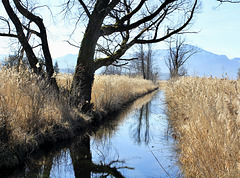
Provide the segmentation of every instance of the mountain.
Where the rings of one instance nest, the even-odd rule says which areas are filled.
[[[74,70],[75,67],[77,63],[77,59],[78,55],[76,54],[67,54],[67,55],[54,59],[53,58],[53,63],[54,65],[56,61],[58,62],[58,66],[60,70],[61,71],[62,71],[66,72],[70,70],[70,71]]]
[[[215,54],[206,50],[189,45],[189,47],[194,47],[198,52],[190,57],[186,63],[185,62],[185,67],[188,71],[188,75],[201,77],[204,76],[211,76],[221,78],[223,74],[223,76],[228,76],[229,78],[236,79],[238,70],[240,67],[240,58],[229,59],[228,56]],[[154,66],[155,67],[159,68],[159,72],[163,79],[168,79],[169,71],[165,63],[165,60],[169,51],[166,49],[156,49],[158,50],[153,50],[153,54]],[[67,54],[67,55],[54,59],[53,62],[54,64],[57,60],[60,71],[64,73],[73,73],[77,62],[77,54]],[[0,62],[4,60],[7,55],[0,55]],[[135,57],[133,53],[129,56]],[[100,74],[101,69],[96,72]]]
[[[185,62],[185,66],[188,71],[188,75],[195,76],[203,77],[204,76],[209,76],[221,78],[223,74],[224,77],[228,76],[231,79],[236,79],[238,70],[239,67],[240,69],[240,58],[229,59],[227,56],[223,55],[218,55],[202,49],[200,48],[194,47],[196,48],[198,52],[190,57],[186,63]],[[165,73],[167,72],[169,73],[168,69],[165,63],[165,60],[168,53],[168,50],[164,49],[154,50],[154,59],[157,65],[161,68],[161,72]]]
[[[61,73],[74,73],[77,62],[77,60],[78,54],[67,54],[67,55],[54,59],[53,58],[53,63],[54,65],[56,61],[58,62],[58,66],[59,68]],[[101,69],[99,69],[95,72],[98,74],[101,73]]]

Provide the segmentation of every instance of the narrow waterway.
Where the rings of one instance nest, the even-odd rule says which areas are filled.
[[[93,133],[77,138],[66,146],[49,152],[39,158],[33,159],[21,170],[13,172],[12,177],[87,177],[171,177],[179,177],[180,173],[176,159],[176,153],[174,147],[174,140],[168,132],[168,122],[165,113],[164,96],[162,90],[139,99],[119,114],[110,119],[110,121],[104,124]]]

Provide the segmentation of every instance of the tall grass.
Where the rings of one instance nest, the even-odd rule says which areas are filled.
[[[95,76],[95,78],[93,86],[92,97],[92,101],[94,104],[94,109],[98,111],[102,111],[107,112],[117,110],[121,108],[123,104],[124,104],[134,99],[135,99],[141,95],[151,91],[157,87],[151,82],[151,81],[138,78],[132,78],[127,76],[111,75],[103,75],[99,76]]]
[[[57,78],[58,83],[65,89],[63,93],[62,89],[58,95],[48,83],[48,82],[40,78],[27,70],[22,70],[18,72],[12,69],[1,68],[0,71],[0,82],[1,80],[0,90],[0,167],[5,166],[10,167],[16,165],[25,158],[27,154],[37,149],[41,145],[47,142],[53,143],[58,140],[68,138],[74,136],[79,129],[83,129],[91,118],[80,113],[77,108],[71,108],[69,104],[70,103],[68,95],[66,93],[70,88],[70,84],[72,76],[68,75],[62,75]],[[131,100],[135,97],[152,89],[153,85],[144,80],[140,86],[141,80],[129,79],[125,77],[118,76],[107,77],[106,75],[101,77],[97,77],[94,83],[93,96],[93,100],[96,110],[106,110],[106,112],[113,108],[116,109],[120,108],[120,105],[127,101]]]
[[[169,84],[165,89],[171,126],[172,125],[179,141],[179,158],[183,172],[186,177],[240,177],[240,95],[240,81],[230,80],[226,79],[186,77]]]
[[[153,84],[151,81],[142,79],[138,77],[132,77],[121,75],[95,75],[95,79],[93,84],[92,93],[92,101],[91,101],[94,105],[94,110],[96,111],[105,112],[107,113],[116,110],[120,109],[122,106],[124,104],[135,99],[143,94],[144,94],[157,88],[158,86]],[[71,87],[72,75],[66,74],[61,74],[57,76],[57,83],[62,87],[68,90],[70,90]]]
[[[26,152],[31,152],[44,142],[53,140],[59,138],[58,133],[69,129],[69,125],[65,117],[63,118],[63,107],[57,98],[56,95],[48,83],[29,71],[23,70],[16,72],[15,70],[3,69],[0,72],[0,79],[1,83],[0,88],[0,158],[0,167],[3,165],[8,166],[15,165],[26,156]]]

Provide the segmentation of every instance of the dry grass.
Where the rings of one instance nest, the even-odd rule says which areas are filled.
[[[240,142],[239,138],[240,134],[240,81],[236,81],[225,79],[199,78],[188,77],[186,78],[182,78],[175,82],[169,84],[167,88],[165,89],[171,125],[172,125],[179,141],[179,159],[182,166],[182,170],[186,177],[240,177]]]
[[[102,75],[100,76],[95,76],[95,78],[93,86],[92,97],[92,101],[94,104],[94,109],[98,111],[108,112],[120,109],[122,106],[124,104],[135,99],[141,95],[148,92],[152,90],[157,87],[150,81],[137,78],[132,78],[127,76],[111,75]]]
[[[64,114],[62,111],[67,110],[66,106],[63,110],[64,105],[60,103],[52,89],[44,80],[40,80],[36,75],[27,71],[22,71],[18,73],[15,70],[3,69],[0,72],[0,80],[1,82],[0,89],[0,160],[1,158],[0,167],[3,165],[12,165],[16,164],[24,157],[26,152],[29,152],[35,149],[42,143],[46,141],[52,141],[59,138],[59,132],[63,132],[66,130],[70,130],[67,118],[63,118]]]
[[[76,133],[76,131],[86,126],[87,122],[85,122],[91,118],[82,114],[75,108],[70,108],[68,94],[66,95],[61,90],[58,96],[48,84],[48,83],[31,72],[24,70],[18,73],[13,70],[2,68],[4,69],[0,69],[0,82],[1,80],[0,90],[0,167],[4,166],[12,166],[18,164],[19,160],[23,160],[26,154],[36,149],[42,144],[48,142],[52,143],[58,140],[71,137]],[[153,88],[153,86],[150,82],[143,80],[117,76],[97,76],[94,83],[93,96],[93,101],[95,104],[95,109],[107,112],[109,111],[118,109],[124,103],[135,98],[141,94],[145,93]],[[59,75],[57,78],[57,82],[66,89],[70,89],[72,75]]]
[[[132,78],[132,77],[116,75],[95,75],[95,78],[92,91],[92,101],[91,101],[94,105],[94,110],[102,112],[108,112],[120,109],[122,105],[140,96],[141,95],[153,90],[157,87],[157,86],[152,83],[152,82],[148,80],[144,80],[139,77]],[[57,76],[57,83],[64,88],[68,90],[70,90],[72,78],[72,75],[65,74],[61,74]]]

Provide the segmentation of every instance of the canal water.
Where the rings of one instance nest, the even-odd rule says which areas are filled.
[[[139,178],[146,177],[180,177],[180,172],[177,164],[175,146],[175,141],[169,133],[167,117],[165,113],[164,95],[162,91],[158,91],[139,99],[119,114],[109,119],[110,121],[105,123],[93,133],[88,134],[75,139],[70,143],[60,149],[55,149],[35,159],[32,159],[23,169],[13,172],[12,177],[65,177],[69,178],[74,177],[135,177]]]

